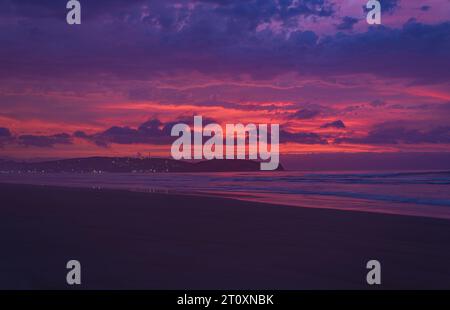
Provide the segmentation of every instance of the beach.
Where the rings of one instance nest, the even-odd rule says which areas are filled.
[[[0,289],[264,289],[450,289],[450,221],[445,219],[339,210],[295,207],[225,198],[164,193],[148,193],[109,189],[95,189],[13,184],[0,184],[1,205],[0,210]],[[66,285],[66,262],[74,259],[80,261],[82,269],[82,283],[78,288]],[[382,283],[379,287],[366,284],[366,263],[373,258],[381,262]]]

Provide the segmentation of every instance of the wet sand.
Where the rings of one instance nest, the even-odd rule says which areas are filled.
[[[280,206],[222,198],[142,193],[117,190],[100,190],[0,184],[1,205],[0,210],[0,289],[60,289],[71,288],[66,283],[66,262],[73,259],[80,260],[82,267],[82,285],[78,288],[93,289],[378,289],[426,289],[439,288],[450,289],[450,220],[356,212]],[[380,260],[382,267],[382,286],[374,287],[366,284],[366,262],[372,259]]]

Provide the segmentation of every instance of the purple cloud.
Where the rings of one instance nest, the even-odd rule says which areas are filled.
[[[42,19],[51,18],[65,20],[65,15],[60,13],[65,11],[68,0],[42,0],[38,1],[32,0],[0,0],[0,6],[2,9],[0,12],[0,16],[10,16]],[[103,15],[116,15],[120,13],[125,14],[132,12],[131,8],[136,8],[141,4],[155,1],[137,0],[98,0],[94,1],[81,1],[83,12],[83,19],[91,19],[91,18]]]
[[[163,131],[159,128],[155,127],[145,127],[136,129],[135,128],[114,126],[100,133],[98,133],[88,137],[88,139],[94,142],[100,146],[105,146],[112,143],[121,144],[135,144],[139,143],[148,144],[165,144],[170,142],[167,135],[163,135]]]
[[[385,12],[391,14],[399,7],[400,0],[379,0],[381,5],[382,12]],[[363,6],[363,11],[365,12],[369,11],[368,10],[365,4]]]
[[[68,134],[62,133],[60,134],[52,135],[48,136],[40,135],[22,135],[17,138],[17,142],[22,145],[26,146],[43,147],[52,147],[58,144],[62,144],[67,145],[72,144],[72,137]]]
[[[12,135],[9,129],[8,128],[0,127],[0,138],[8,138],[12,137]]]
[[[87,2],[86,6],[98,7],[98,10],[85,8],[86,14],[97,14],[92,21],[88,20],[79,28],[67,27],[63,17],[32,22],[37,17],[27,12],[35,10],[51,11],[60,6],[53,1],[39,2],[39,6],[29,1],[7,1],[5,5],[14,8],[7,12],[13,16],[28,18],[30,22],[4,23],[0,41],[9,42],[0,52],[0,61],[4,64],[0,70],[0,78],[22,77],[90,79],[113,77],[133,80],[146,79],[157,79],[165,76],[195,72],[220,77],[228,76],[234,78],[246,73],[255,79],[269,79],[279,74],[297,72],[303,75],[324,76],[358,73],[368,73],[381,76],[413,78],[422,83],[430,83],[447,80],[450,76],[450,61],[446,53],[450,48],[450,23],[426,25],[411,21],[398,30],[381,26],[372,28],[364,33],[340,33],[319,38],[315,32],[299,30],[292,18],[311,15],[318,16],[332,14],[331,2],[323,0],[294,1],[198,1],[195,6],[188,6],[186,1],[175,2],[171,1],[111,1]],[[270,28],[258,29],[262,24],[274,20],[281,22],[283,30],[277,32]],[[389,1],[382,5],[389,9],[397,6],[397,1]],[[33,63],[21,61],[29,57],[33,50]],[[60,44],[46,44],[56,41]]]
[[[441,126],[428,130],[411,129],[400,126],[396,126],[391,124],[380,124],[370,131],[367,136],[359,138],[340,138],[335,140],[336,143],[342,143],[369,144],[375,145],[390,144],[397,144],[401,143],[408,144],[414,144],[429,143],[433,144],[442,143],[450,143],[450,126]]]
[[[358,23],[359,19],[348,16],[344,16],[346,17],[343,17],[341,23],[336,26],[337,29],[340,30],[352,30],[354,25],[357,23]]]
[[[138,126],[137,128],[133,128],[126,126],[113,126],[104,131],[90,135],[80,131],[75,132],[73,136],[90,141],[100,146],[105,147],[112,143],[121,144],[153,144],[160,145],[172,143],[175,138],[171,136],[171,130],[174,125],[179,123],[183,123],[193,127],[193,117],[181,117],[176,120],[164,123],[157,119],[151,119]],[[213,119],[207,118],[203,118],[203,125],[205,125],[216,122]]]
[[[105,147],[112,143],[121,144],[134,144],[138,143],[147,144],[155,144],[159,145],[172,143],[176,137],[171,137],[171,130],[174,125],[179,123],[183,123],[193,127],[193,117],[186,118],[184,117],[176,120],[164,123],[161,122],[157,119],[152,119],[142,124],[136,128],[114,126],[102,132],[90,135],[88,135],[83,132],[78,131],[74,133],[74,136],[90,141],[100,146]],[[292,142],[306,144],[328,144],[327,140],[315,133],[305,132],[300,132],[294,133],[281,130],[280,133],[280,143]],[[213,119],[203,118],[203,126],[216,122]]]
[[[68,145],[73,143],[71,135],[64,133],[57,134],[53,135],[26,135],[14,136],[8,128],[0,128],[0,147],[6,143],[15,144],[19,144],[25,146],[32,146],[36,147],[49,148],[54,146],[58,144],[63,144]]]
[[[328,144],[327,140],[323,138],[319,135],[315,133],[307,132],[299,132],[293,133],[282,130],[280,132],[280,143],[286,143],[291,142],[303,144],[321,144],[323,145]]]
[[[327,123],[321,126],[321,128],[332,128],[341,129],[345,129],[346,127],[343,121],[339,120],[334,121],[329,123]]]
[[[373,107],[381,107],[386,105],[386,102],[382,100],[378,99],[377,99],[375,100],[374,100],[369,104]]]
[[[10,141],[14,138],[13,137],[9,129],[8,128],[0,127],[0,148],[4,146],[7,143],[12,142]]]
[[[308,119],[312,119],[319,115],[320,113],[320,111],[307,109],[301,109],[303,110],[299,110],[290,116],[291,118],[296,119],[304,120]]]

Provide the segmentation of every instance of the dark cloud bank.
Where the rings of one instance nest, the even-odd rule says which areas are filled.
[[[255,0],[245,1],[228,1],[212,0],[194,1],[195,6],[189,7],[186,1],[177,1],[177,8],[174,1],[118,1],[87,1],[84,8],[86,20],[79,28],[67,27],[60,11],[61,1],[56,1],[0,0],[1,7],[7,8],[0,13],[5,19],[0,36],[1,41],[8,42],[0,52],[0,60],[4,65],[0,70],[0,77],[38,77],[94,78],[112,76],[128,79],[151,79],[163,75],[191,72],[200,72],[207,75],[236,77],[245,73],[256,79],[268,79],[280,74],[293,71],[304,75],[327,76],[357,73],[369,73],[381,76],[410,78],[422,83],[432,83],[446,81],[450,78],[450,35],[450,22],[428,25],[411,20],[398,30],[381,26],[373,27],[364,33],[339,33],[320,38],[312,31],[296,30],[294,20],[299,16],[331,16],[335,14],[331,1],[319,0],[306,0],[295,6],[290,0],[276,1]],[[267,29],[258,32],[258,27],[271,20],[278,20],[285,31],[278,33]],[[350,29],[356,21],[350,17],[345,17],[337,28]],[[385,1],[383,7],[393,11],[397,6],[397,1]],[[50,44],[56,41],[60,44]]]
[[[151,119],[136,128],[125,126],[113,126],[101,132],[90,134],[78,130],[72,134],[64,133],[52,135],[13,135],[9,129],[0,127],[0,146],[7,144],[17,144],[25,146],[42,147],[53,147],[57,145],[69,145],[74,143],[74,138],[83,139],[102,147],[106,147],[111,144],[143,144],[164,145],[172,143],[175,138],[170,135],[172,127],[178,123],[185,123],[192,127],[192,118],[181,118],[163,124],[159,119]],[[320,144],[325,145],[330,143],[339,144],[345,143],[350,144],[379,145],[412,144],[450,144],[450,126],[440,126],[425,130],[410,128],[383,123],[373,127],[365,137],[347,137],[341,134],[329,134],[323,135],[312,132],[292,132],[284,130],[282,124],[280,131],[280,143]],[[343,121],[337,120],[320,126],[324,129],[343,130],[346,126]],[[215,122],[214,120],[205,118],[202,126]]]

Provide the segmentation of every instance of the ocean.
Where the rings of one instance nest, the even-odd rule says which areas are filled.
[[[450,171],[385,171],[360,171],[334,172],[283,171],[279,172],[205,173],[84,173],[63,173],[53,174],[27,173],[23,174],[0,173],[0,182],[26,184],[115,189],[168,193],[177,193],[201,195],[211,195],[245,200],[312,208],[322,208],[418,216],[450,219]]]

